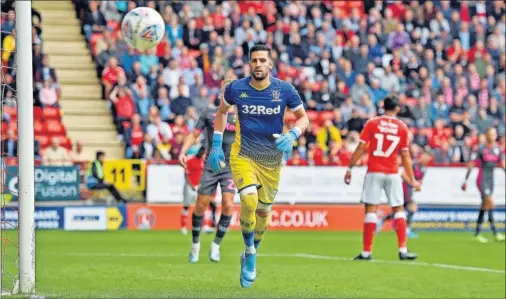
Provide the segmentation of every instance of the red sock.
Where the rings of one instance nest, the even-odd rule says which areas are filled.
[[[394,219],[395,229],[397,234],[398,244],[399,248],[406,248],[407,242],[407,224],[404,212],[399,212],[394,215]]]
[[[188,211],[186,210],[182,210],[181,217],[181,228],[186,228],[187,226],[188,215]]]
[[[372,252],[372,247],[374,235],[376,230],[377,220],[377,215],[374,213],[367,213],[365,216],[363,234],[363,251],[366,252]]]

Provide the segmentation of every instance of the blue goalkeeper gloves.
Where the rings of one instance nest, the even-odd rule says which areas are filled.
[[[294,128],[287,133],[280,136],[276,139],[276,145],[278,150],[282,152],[291,152],[293,148],[293,144],[296,139],[300,136],[300,131]],[[276,135],[273,137],[275,137],[279,136],[277,134],[273,134]]]
[[[224,153],[222,147],[223,138],[223,134],[214,133],[212,141],[212,147],[207,159],[212,171],[215,173],[220,173],[221,169],[225,167],[225,158]]]

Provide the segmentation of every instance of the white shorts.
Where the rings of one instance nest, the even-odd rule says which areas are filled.
[[[361,198],[361,202],[372,205],[378,205],[381,203],[381,199],[383,195],[383,190],[384,190],[389,204],[393,207],[402,206],[404,202],[403,196],[402,179],[399,174],[367,173],[364,182]]]
[[[195,203],[197,196],[198,191],[193,189],[191,185],[187,182],[185,182],[183,189],[183,205],[187,207],[194,203]]]

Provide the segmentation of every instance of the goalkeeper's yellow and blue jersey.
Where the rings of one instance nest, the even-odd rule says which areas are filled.
[[[236,124],[236,135],[234,144],[232,145],[231,156],[236,155],[247,157],[258,164],[267,168],[278,168],[281,164],[283,153],[276,149],[274,134],[283,134],[283,128],[285,108],[294,111],[302,108],[303,105],[299,95],[295,88],[289,83],[270,76],[270,85],[262,89],[257,89],[250,84],[251,77],[247,77],[242,79],[236,80],[227,86],[224,93],[224,100],[226,104],[236,106],[237,115]]]

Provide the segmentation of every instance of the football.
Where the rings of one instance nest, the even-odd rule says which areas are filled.
[[[138,50],[148,50],[154,48],[162,39],[165,32],[165,24],[163,19],[157,11],[148,7],[138,7],[128,12],[123,19],[121,24],[121,28],[125,41],[132,47]]]

